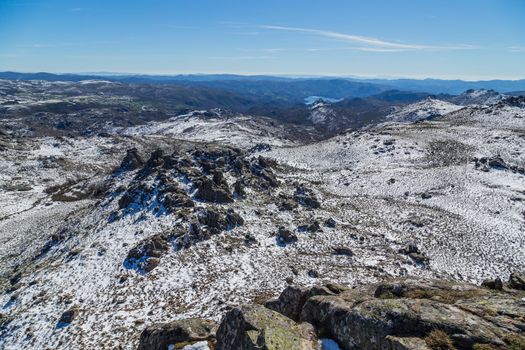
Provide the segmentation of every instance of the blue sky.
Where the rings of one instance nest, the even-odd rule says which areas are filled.
[[[293,75],[344,75],[392,77],[483,79],[525,79],[525,0],[442,0],[436,1],[322,0],[257,0],[104,0],[0,0],[0,70],[66,72],[118,72],[171,74],[190,73],[282,74]]]

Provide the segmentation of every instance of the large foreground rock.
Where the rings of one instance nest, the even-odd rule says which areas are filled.
[[[275,350],[312,350],[317,349],[317,338],[314,330],[311,325],[305,323],[299,324],[284,316],[261,305],[250,305],[233,309],[225,315],[217,332],[217,341],[216,350],[254,350],[258,349]]]
[[[375,285],[367,285],[352,289],[333,284],[322,286],[307,287],[288,286],[278,298],[267,301],[265,305],[249,305],[231,309],[223,318],[216,335],[215,350],[300,350],[317,349],[317,338],[328,338],[328,342],[334,341],[344,350],[525,350],[525,292],[519,290],[506,288],[499,290],[459,282],[435,280],[398,279]],[[144,342],[157,333],[145,330],[141,339],[141,344],[152,344]],[[144,347],[139,349],[158,349],[154,347]],[[154,339],[165,339],[156,335]]]
[[[190,345],[197,342],[206,341],[213,341],[215,334],[216,326],[215,322],[208,320],[195,318],[175,321],[169,323],[159,324],[147,327],[141,334],[139,343],[138,350],[167,350],[171,345],[175,349],[180,349],[186,345]]]
[[[414,349],[424,348],[421,341],[407,338],[426,339],[433,331],[440,330],[457,349],[475,349],[482,345],[498,349],[514,349],[516,344],[525,344],[523,333],[525,329],[525,304],[522,299],[524,295],[513,292],[504,293],[459,282],[412,280],[404,280],[345,291],[338,295],[316,295],[307,299],[302,308],[300,320],[312,323],[318,331],[335,340],[344,349],[364,349],[377,350],[403,348],[403,339],[412,344]]]

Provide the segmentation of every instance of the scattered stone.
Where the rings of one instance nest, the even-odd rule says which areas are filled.
[[[5,328],[13,319],[13,318],[9,316],[2,313],[0,313],[0,333],[1,335],[1,331],[5,329]]]
[[[333,251],[335,255],[342,255],[349,256],[353,256],[354,253],[353,252],[350,248],[341,246],[342,247],[337,247],[333,248]]]
[[[283,227],[279,227],[276,239],[277,239],[277,243],[280,245],[284,245],[293,243],[297,242],[298,238],[297,237],[294,233],[287,229]]]
[[[251,153],[260,152],[268,152],[272,150],[271,146],[269,144],[265,143],[259,143],[257,144],[251,148],[249,152]]]
[[[508,286],[513,289],[521,290],[525,290],[525,273],[518,273],[516,272],[511,274],[508,282]]]
[[[246,234],[244,237],[244,241],[245,245],[250,246],[257,243],[257,240],[254,236],[250,234]]]
[[[312,269],[307,272],[307,275],[312,278],[317,278],[319,277],[319,273],[315,270]]]
[[[77,317],[79,312],[79,308],[77,307],[72,307],[63,313],[60,318],[58,322],[56,327],[58,328],[62,328],[67,326]]]
[[[325,220],[324,225],[327,227],[331,228],[335,228],[337,224],[337,222],[332,218],[327,218],[329,219]]]
[[[498,276],[496,279],[492,280],[484,280],[481,285],[486,288],[492,289],[495,290],[503,290],[503,285],[502,281]]]
[[[314,209],[318,209],[321,206],[319,201],[313,192],[313,191],[307,188],[303,185],[297,186],[294,195],[294,200],[299,204],[306,207]]]
[[[246,192],[243,184],[241,180],[237,180],[234,184],[234,195],[235,195],[239,198],[243,198],[246,196]]]
[[[408,255],[415,262],[419,264],[423,264],[424,265],[428,263],[430,259],[423,253],[420,250],[414,243],[409,243],[406,248],[403,248],[399,250],[400,255],[401,254]]]
[[[308,225],[302,225],[298,227],[298,230],[301,232],[311,232],[309,233],[321,232],[322,230],[320,223],[318,221],[314,221],[314,222]]]
[[[287,198],[283,198],[279,201],[278,206],[279,210],[282,211],[290,211],[294,209],[298,206],[296,202],[291,199]]]
[[[496,157],[488,159],[488,165],[492,168],[500,170],[506,170],[509,168],[505,162],[501,157]]]
[[[185,346],[204,341],[213,341],[217,325],[214,321],[196,318],[190,318],[166,323],[153,325],[148,327],[141,333],[139,343],[138,350],[166,350],[171,346],[175,349],[181,349]]]
[[[497,156],[495,157],[488,157],[474,158],[475,165],[476,169],[487,172],[491,169],[500,170],[511,171],[514,173],[525,175],[525,168],[514,165],[507,164],[501,157]]]
[[[421,194],[421,198],[424,199],[428,199],[432,198],[432,196],[429,192],[425,192]]]

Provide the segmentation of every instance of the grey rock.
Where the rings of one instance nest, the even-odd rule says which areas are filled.
[[[157,324],[147,327],[141,334],[137,350],[166,350],[170,345],[174,345],[176,350],[185,345],[189,345],[196,342],[205,341],[211,341],[214,339],[217,326],[215,322],[210,320],[195,318],[179,320],[168,323]]]
[[[217,333],[217,339],[216,350],[255,350],[259,349],[272,350],[317,350],[317,338],[314,330],[312,326],[306,323],[299,324],[284,316],[261,305],[250,305],[235,308],[226,313],[222,320]]]
[[[516,272],[511,274],[509,278],[508,285],[511,288],[519,290],[525,290],[525,273],[518,273]]]

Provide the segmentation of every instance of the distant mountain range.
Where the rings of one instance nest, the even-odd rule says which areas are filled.
[[[379,94],[386,91],[395,90],[433,94],[459,94],[470,89],[491,89],[503,93],[511,93],[525,90],[525,80],[500,80],[478,81],[447,80],[431,79],[418,80],[414,79],[364,79],[333,77],[299,78],[260,75],[246,76],[227,74],[219,74],[207,75],[203,74],[187,75],[133,75],[105,73],[74,74],[30,73],[8,72],[0,72],[0,79],[19,80],[76,81],[99,79],[129,83],[154,84],[173,84],[194,87],[206,87],[228,91],[246,97],[255,97],[260,101],[267,101],[273,103],[300,103],[310,96],[320,96],[336,99],[358,97],[366,97]]]

